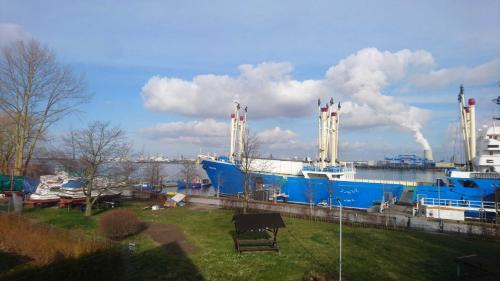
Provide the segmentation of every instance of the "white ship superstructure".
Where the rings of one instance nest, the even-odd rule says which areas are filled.
[[[479,140],[479,156],[475,160],[475,164],[477,172],[500,172],[500,127],[492,126],[487,128],[481,136]]]

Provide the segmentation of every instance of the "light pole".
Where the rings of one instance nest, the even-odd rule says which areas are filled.
[[[438,216],[439,220],[441,219],[440,214],[440,206],[441,204],[440,199],[441,201],[440,192],[440,179],[437,179],[438,193]]]
[[[340,227],[339,236],[339,245],[340,243],[339,252],[339,281],[341,281],[342,271],[342,204],[339,197],[338,199],[337,197],[337,201],[339,204],[340,208],[339,223]]]

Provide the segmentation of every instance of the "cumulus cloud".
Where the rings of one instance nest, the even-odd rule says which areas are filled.
[[[0,47],[2,47],[14,42],[18,41],[25,40],[32,38],[32,35],[28,32],[24,30],[22,26],[16,24],[8,23],[0,23]]]
[[[297,150],[297,149],[302,150],[311,149],[312,145],[302,142],[297,140],[298,135],[294,131],[281,129],[279,126],[274,128],[264,130],[257,133],[256,136],[258,140],[262,145],[264,149],[288,150],[292,149]]]
[[[148,138],[154,138],[168,144],[183,144],[200,145],[208,147],[223,147],[229,145],[229,125],[225,122],[219,122],[213,119],[204,119],[206,120],[179,122],[160,123],[142,130],[142,134]],[[297,140],[298,136],[296,132],[289,130],[284,130],[279,127],[266,129],[256,132],[256,136],[260,144],[260,150],[264,151],[285,150],[293,149],[296,150],[309,150],[313,148],[312,144],[308,144]]]
[[[143,129],[142,133],[148,137],[155,138],[167,143],[178,143],[197,144],[220,145],[224,144],[224,138],[228,135],[229,125],[224,122],[218,122],[212,118],[199,121],[175,122],[157,124],[152,127]]]
[[[306,105],[321,95],[322,81],[305,80],[299,81],[291,79],[292,66],[288,63],[263,63],[256,66],[244,65],[239,66],[240,75],[236,77],[231,77],[223,75],[201,75],[194,77],[192,81],[188,81],[174,78],[156,76],[151,78],[142,89],[142,94],[146,108],[153,111],[171,112],[188,116],[217,117],[227,116],[234,106],[233,102],[237,101],[249,107],[251,118],[262,118],[280,116],[303,116],[311,113],[314,109]]]
[[[316,99],[319,97],[325,100],[331,96],[343,102],[342,115],[342,126],[361,127],[394,126],[411,132],[418,143],[425,149],[429,149],[429,145],[421,131],[426,121],[427,111],[401,102],[395,97],[398,93],[387,94],[383,92],[392,85],[402,84],[402,88],[406,87],[435,85],[439,83],[451,83],[463,79],[470,84],[484,83],[498,78],[500,59],[473,68],[437,69],[432,54],[426,51],[411,51],[406,49],[395,52],[384,52],[374,48],[365,48],[345,58],[327,70],[324,79],[314,80],[297,80],[292,78],[293,68],[290,63],[263,63],[256,65],[239,65],[239,75],[233,76],[208,74],[195,76],[192,80],[185,80],[172,77],[153,76],[144,86],[141,93],[146,108],[152,111],[176,113],[185,116],[211,117],[216,118],[225,117],[231,112],[235,100],[249,107],[249,119],[277,117],[304,117],[314,115]]]

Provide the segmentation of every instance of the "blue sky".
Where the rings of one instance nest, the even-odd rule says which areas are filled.
[[[341,156],[345,159],[379,159],[386,155],[401,153],[421,153],[422,144],[415,140],[415,130],[420,130],[432,147],[437,159],[448,158],[459,149],[450,145],[457,116],[456,96],[460,83],[464,84],[468,97],[477,97],[480,119],[485,121],[494,109],[489,100],[500,94],[500,1],[170,1],[42,1],[0,1],[0,46],[19,38],[34,37],[54,49],[61,61],[70,65],[79,73],[84,73],[94,98],[82,108],[83,113],[64,120],[51,131],[55,135],[93,120],[109,120],[127,131],[137,150],[171,156],[196,154],[201,149],[221,153],[227,150],[227,131],[225,126],[232,98],[241,100],[249,105],[249,123],[253,131],[262,137],[262,152],[286,156],[315,155],[316,132],[315,99],[332,96],[345,104],[345,122],[341,126]]]

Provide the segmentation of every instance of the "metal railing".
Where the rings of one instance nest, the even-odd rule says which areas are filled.
[[[456,207],[467,209],[489,209],[498,210],[499,208],[498,203],[490,201],[483,201],[465,200],[449,199],[427,198],[421,198],[419,202],[423,205],[433,206]]]
[[[307,165],[309,166],[304,166],[303,169],[305,171],[326,172],[341,173],[352,172],[355,170],[351,167],[343,166],[328,166],[324,168],[313,166]]]

